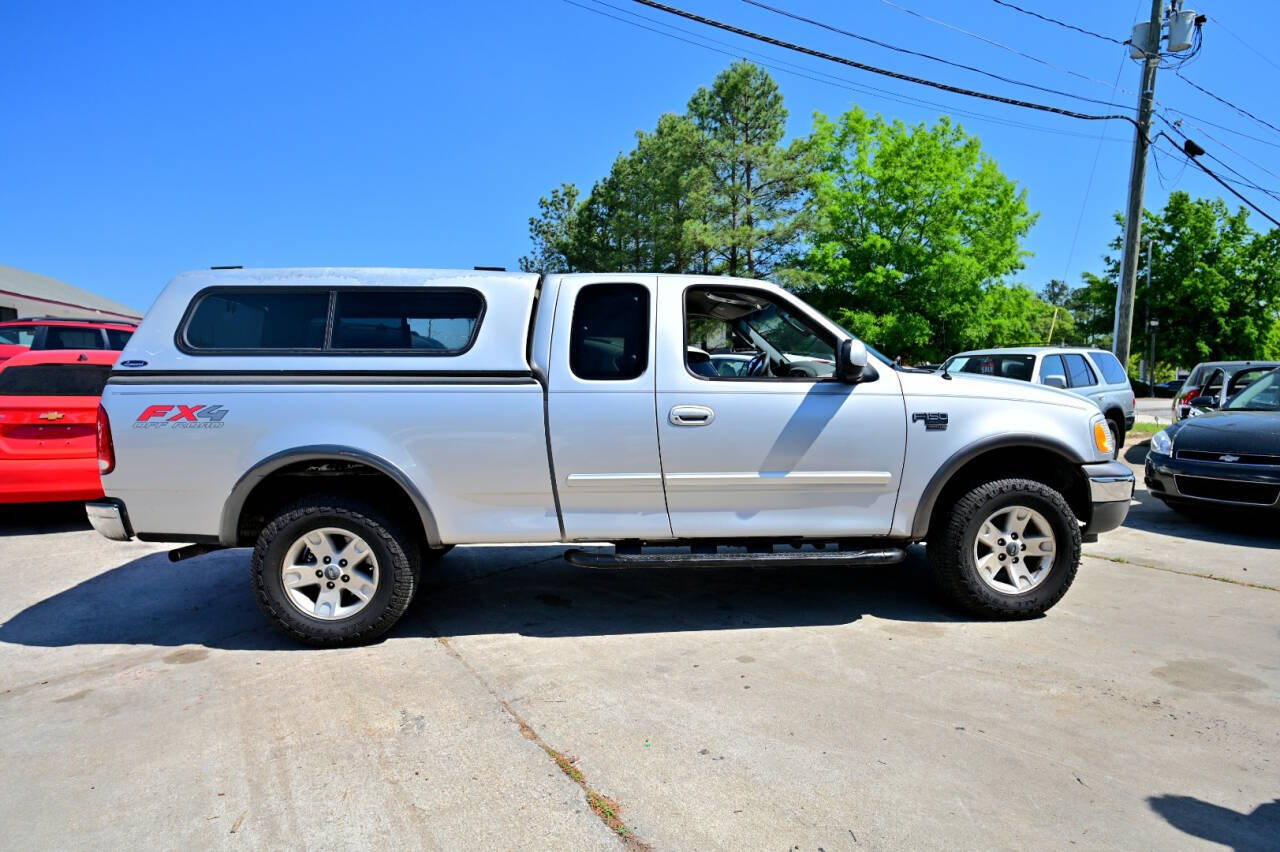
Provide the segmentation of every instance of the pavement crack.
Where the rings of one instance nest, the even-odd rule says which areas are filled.
[[[1159,566],[1118,557],[1112,557],[1086,552],[1084,556],[1118,564],[1130,565],[1184,576],[1207,579],[1244,587],[1275,591],[1280,591],[1280,588],[1266,584],[1250,582],[1222,576]]]
[[[637,836],[633,829],[626,825],[621,816],[622,807],[617,801],[594,788],[576,764],[577,759],[550,746],[537,732],[512,706],[461,654],[446,637],[433,630],[437,641],[451,657],[461,664],[494,699],[516,724],[522,736],[536,745],[553,761],[563,774],[577,785],[582,791],[588,806],[601,822],[621,840],[624,848],[633,852],[647,852],[652,848]]]

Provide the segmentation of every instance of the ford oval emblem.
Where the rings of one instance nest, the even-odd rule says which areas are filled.
[[[129,360],[120,362],[120,367],[133,368],[145,367],[148,362],[144,360]]]

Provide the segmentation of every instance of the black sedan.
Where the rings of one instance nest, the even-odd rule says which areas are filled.
[[[1180,510],[1197,505],[1267,508],[1280,511],[1280,368],[1266,374],[1230,400],[1220,411],[1186,418],[1153,436],[1145,467],[1145,481],[1151,495]]]

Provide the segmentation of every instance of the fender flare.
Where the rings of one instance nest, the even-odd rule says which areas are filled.
[[[1048,450],[1072,465],[1082,465],[1089,462],[1062,441],[1031,433],[1015,433],[992,436],[968,445],[950,456],[933,475],[923,492],[917,505],[911,530],[911,539],[923,540],[927,535],[930,522],[937,500],[954,475],[966,464],[982,454],[993,450],[1023,448]]]
[[[352,447],[337,445],[310,445],[282,451],[262,459],[241,476],[224,502],[220,525],[219,540],[224,546],[237,547],[239,520],[244,504],[255,487],[269,475],[282,468],[299,462],[326,459],[337,459],[359,463],[379,471],[397,482],[415,506],[429,545],[434,548],[442,545],[437,524],[428,503],[409,477],[395,465],[364,451]]]

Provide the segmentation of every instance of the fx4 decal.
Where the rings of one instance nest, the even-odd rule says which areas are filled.
[[[949,424],[949,417],[947,413],[943,412],[917,412],[912,414],[912,423],[924,420],[926,431],[942,431],[947,429]]]
[[[156,404],[147,406],[139,415],[133,426],[141,429],[170,428],[186,429],[197,428],[221,428],[229,410],[218,404],[201,404],[193,405],[171,404]]]

